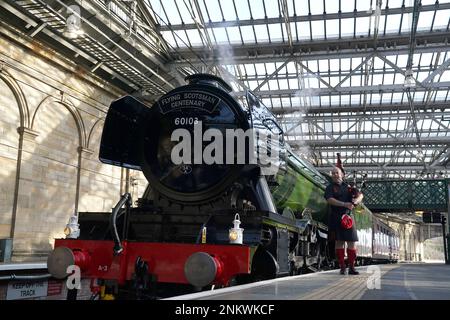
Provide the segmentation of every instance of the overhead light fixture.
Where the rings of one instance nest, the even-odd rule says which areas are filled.
[[[64,28],[63,35],[68,38],[71,39],[75,39],[80,36],[84,34],[84,31],[81,24],[81,17],[80,13],[81,11],[79,6],[75,5],[70,5],[72,6],[67,7],[67,12],[68,16],[66,20],[66,27]]]
[[[407,69],[405,73],[405,77],[404,86],[408,88],[415,87],[415,81],[413,77],[412,69]]]
[[[424,154],[422,150],[420,149],[417,151],[415,151],[413,152],[418,160],[421,161],[424,159]]]

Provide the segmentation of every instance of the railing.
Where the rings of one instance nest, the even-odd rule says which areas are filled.
[[[448,181],[446,180],[392,180],[390,181],[367,181],[366,186],[363,190],[364,196],[364,203],[371,211],[394,211],[398,212],[405,211],[437,211],[444,212],[448,210]]]

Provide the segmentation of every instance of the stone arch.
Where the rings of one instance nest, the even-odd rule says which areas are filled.
[[[93,134],[96,128],[103,120],[104,123],[105,119],[104,117],[101,118],[97,119],[93,126],[92,127],[89,133],[87,140],[87,147],[88,149],[92,149],[91,142]]]
[[[106,119],[100,118],[96,119],[89,132],[87,143],[89,152],[93,152],[88,156],[83,157],[80,184],[80,191],[79,212],[89,211],[98,212],[110,211],[117,201],[120,196],[121,179],[122,173],[122,168],[103,163],[99,161],[99,152],[102,129],[102,122]]]
[[[15,80],[8,72],[4,70],[0,70],[0,79],[3,80],[10,89],[15,97],[19,109],[20,117],[20,127],[30,127],[30,122],[29,111],[27,101],[25,96],[22,90],[19,85]]]
[[[49,95],[40,102],[33,115],[31,119],[30,128],[34,131],[36,117],[40,109],[44,106],[51,103],[56,103],[61,105],[65,107],[70,113],[74,120],[78,130],[78,136],[79,140],[78,145],[83,148],[87,147],[86,146],[86,133],[85,129],[84,122],[81,115],[77,109],[74,105],[70,100],[66,99],[59,100],[54,97]]]
[[[80,153],[86,143],[84,124],[81,115],[70,101],[64,100],[58,100],[50,96],[42,100],[36,109],[31,119],[31,129],[40,134],[31,141],[27,141],[23,144],[27,151],[22,160],[20,205],[15,233],[21,241],[17,247],[17,251],[30,252],[37,254],[50,250],[55,238],[62,237],[64,228],[70,216],[76,212],[80,169]]]

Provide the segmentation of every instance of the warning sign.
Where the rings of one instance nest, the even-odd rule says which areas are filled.
[[[45,279],[45,281],[13,281],[9,282],[7,291],[7,295],[6,299],[9,300],[26,299],[47,296],[48,283]]]

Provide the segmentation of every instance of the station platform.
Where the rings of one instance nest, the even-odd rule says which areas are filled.
[[[270,280],[239,286],[208,291],[168,298],[167,300],[446,300],[450,299],[450,265],[440,264],[408,264],[400,263],[396,264],[375,265],[358,267],[359,275],[340,275],[338,270],[334,270]]]

